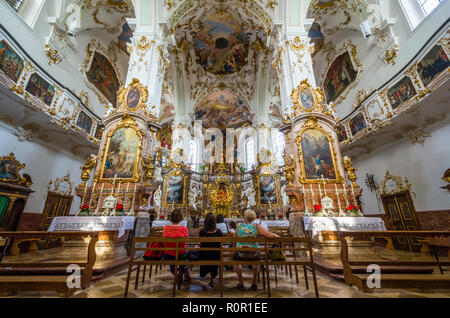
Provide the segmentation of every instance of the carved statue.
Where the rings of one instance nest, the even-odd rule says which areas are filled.
[[[292,156],[291,159],[291,163],[289,163],[289,160],[287,154],[285,154],[284,157],[285,166],[283,169],[286,179],[289,183],[288,185],[291,186],[293,186],[293,179],[294,181],[296,163]]]
[[[344,157],[344,165],[348,175],[349,180],[352,182],[353,186],[357,186],[356,181],[357,177],[355,171],[359,170],[357,169],[359,168],[354,168],[351,160],[350,157]]]
[[[286,193],[286,185],[283,185],[281,189],[281,194],[282,202],[283,206],[289,206],[289,198]]]
[[[144,174],[144,179],[147,180],[147,183],[152,179],[156,168],[153,162],[153,160],[150,156],[147,160],[143,156],[141,162],[142,162],[142,166]]]
[[[92,155],[89,156],[91,157],[86,160],[84,165],[79,168],[82,170],[81,176],[82,182],[81,186],[86,186],[86,181],[90,179],[90,175],[91,171],[96,164],[97,160],[97,155],[90,154]]]
[[[160,184],[155,192],[154,197],[153,201],[154,200],[155,207],[160,207],[161,205],[161,186]]]
[[[256,193],[253,187],[249,187],[242,193],[242,197],[246,197],[248,201],[248,203],[247,207],[255,206],[256,205],[256,201],[255,199]]]

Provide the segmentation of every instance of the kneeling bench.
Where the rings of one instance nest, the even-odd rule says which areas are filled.
[[[72,261],[48,262],[44,261],[12,262],[5,262],[5,258],[0,265],[0,293],[5,293],[21,291],[54,291],[68,297],[74,293],[77,287],[69,286],[68,281],[71,282],[71,272],[67,273],[67,269],[69,265],[76,265],[80,267],[80,287],[83,289],[89,287],[96,258],[95,246],[98,240],[98,232],[86,232],[0,232],[0,237],[4,237],[15,240],[38,240],[52,238],[71,240],[72,239],[90,237],[87,253],[86,261]]]

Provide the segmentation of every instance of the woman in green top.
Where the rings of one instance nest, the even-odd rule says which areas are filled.
[[[263,236],[271,238],[272,237],[279,237],[278,235],[270,232],[266,230],[258,224],[251,224],[256,218],[256,214],[253,210],[249,209],[244,212],[245,223],[239,224],[235,233],[235,237],[254,237]],[[243,282],[242,271],[242,265],[235,265],[234,268],[237,274],[239,282],[237,286],[238,290],[244,291],[245,289]],[[253,265],[253,282],[251,288],[256,291],[257,289],[257,281],[259,266]],[[258,243],[242,242],[237,242],[236,247],[239,248],[258,248]]]

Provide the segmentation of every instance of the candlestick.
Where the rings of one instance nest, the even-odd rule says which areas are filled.
[[[304,185],[302,182],[302,189],[304,200],[305,213],[308,212],[307,205],[306,196],[305,187],[304,189]]]
[[[356,206],[357,204],[356,199],[354,191],[353,183],[351,183],[351,189],[353,197],[354,203]]]
[[[317,183],[319,191],[319,192],[320,197],[318,198],[322,199],[322,193],[320,185],[320,183]],[[319,203],[320,205],[320,201],[319,199]]]
[[[312,204],[314,207],[314,195],[313,191],[312,184],[310,184],[311,196],[312,200]]]
[[[335,184],[335,186],[336,194],[337,198],[339,210],[339,212],[341,215],[343,211],[342,210],[342,209],[339,196],[338,187],[337,189],[337,184]]]
[[[104,187],[104,183],[102,183],[102,185],[98,200],[97,205],[95,211],[95,215],[97,215],[99,210],[99,206],[101,201],[101,197],[103,192]]]
[[[324,188],[324,192],[325,196],[327,196],[326,187],[325,179],[324,178],[322,174],[321,177],[323,184]]]
[[[133,215],[134,213],[135,200],[137,191],[137,183],[135,183],[135,186],[132,200],[132,204],[131,208],[129,212],[130,215]]]

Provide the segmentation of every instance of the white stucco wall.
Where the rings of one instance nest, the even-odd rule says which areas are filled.
[[[24,212],[37,213],[42,213],[47,196],[47,186],[50,180],[65,176],[69,171],[71,179],[75,186],[81,183],[81,172],[80,167],[83,162],[83,160],[59,151],[51,146],[38,142],[19,141],[17,137],[12,134],[11,130],[2,123],[0,126],[0,156],[7,155],[12,152],[19,161],[26,164],[25,168],[21,170],[21,174],[25,173],[31,176],[33,183],[31,189],[36,192],[31,194],[25,208]],[[80,207],[80,200],[75,194],[71,209],[71,214],[75,213]]]
[[[365,214],[383,214],[384,210],[380,200],[378,208],[375,192],[371,192],[369,188],[365,185],[366,174],[373,174],[377,184],[383,180],[387,169],[394,176],[406,177],[412,185],[412,192],[416,192],[416,197],[411,193],[416,211],[425,211],[450,209],[450,195],[447,190],[439,188],[446,184],[441,179],[444,173],[449,168],[450,158],[450,149],[449,145],[450,129],[450,122],[449,121],[436,127],[432,130],[430,130],[431,138],[427,138],[422,148],[421,144],[412,144],[407,138],[398,143],[394,143],[378,149],[372,153],[359,159],[354,161],[354,166],[360,169],[357,172],[358,179],[357,182],[363,189],[362,200],[362,207]]]

